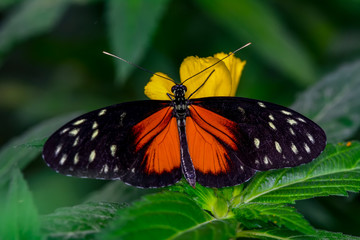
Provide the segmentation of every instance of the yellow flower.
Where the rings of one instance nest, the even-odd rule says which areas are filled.
[[[185,98],[198,89],[209,76],[207,81],[191,98],[197,98],[219,96],[235,96],[238,85],[243,68],[246,62],[241,60],[233,55],[231,55],[219,63],[187,81],[183,84],[187,87]],[[187,79],[215,63],[228,55],[224,53],[218,53],[212,57],[202,58],[190,56],[183,61],[180,67],[180,78],[182,83]],[[145,93],[150,99],[159,100],[169,100],[167,93],[171,93],[171,88],[175,83],[155,75],[153,75],[148,83],[145,87]],[[166,74],[157,72],[156,74],[169,78]],[[209,77],[210,73],[215,70],[213,74]]]

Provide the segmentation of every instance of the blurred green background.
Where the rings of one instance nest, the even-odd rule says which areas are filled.
[[[249,0],[236,1],[206,0],[172,0],[136,1],[112,0],[108,1],[92,0],[0,0],[0,146],[32,127],[49,118],[75,112],[79,113],[126,101],[145,99],[143,91],[150,75],[120,61],[103,54],[102,51],[108,51],[153,71],[161,71],[177,79],[180,64],[185,57],[195,55],[206,57],[218,52],[230,52],[251,41],[251,46],[237,53],[238,57],[247,61],[238,90],[237,96],[261,99],[288,106],[293,103],[297,95],[342,64],[356,60],[360,55],[360,1],[354,0],[311,1]],[[40,213],[46,214],[61,206],[71,206],[87,199],[92,191],[104,185],[106,181],[70,178],[56,174],[39,158],[25,168],[24,173]],[[360,196],[352,193],[349,198],[329,197],[298,202],[297,207],[315,227],[360,236],[358,216],[360,212]]]

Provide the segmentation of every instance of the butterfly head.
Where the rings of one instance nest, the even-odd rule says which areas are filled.
[[[185,92],[187,91],[187,87],[183,85],[177,84],[178,85],[174,85],[171,89],[171,90],[174,95],[179,97],[180,96],[185,96]]]

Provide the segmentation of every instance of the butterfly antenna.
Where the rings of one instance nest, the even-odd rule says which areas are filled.
[[[225,59],[234,54],[240,50],[252,44],[251,43],[250,41],[249,43],[248,43],[232,52],[228,54],[228,55],[221,59],[216,62],[208,67],[207,67],[194,75],[193,75],[182,82],[181,84],[184,84],[185,82],[198,75],[210,68],[214,66]]]
[[[212,71],[206,79],[195,91],[191,93],[187,99],[187,100],[191,98],[191,96],[199,90],[207,81],[210,77],[215,71],[215,69],[213,70]]]
[[[126,60],[113,54],[109,53],[105,51],[102,52],[105,54],[111,56],[118,59],[131,65],[143,71],[162,78],[170,81],[174,83],[174,81],[170,78],[168,78],[164,76],[158,74],[144,68],[136,64]]]

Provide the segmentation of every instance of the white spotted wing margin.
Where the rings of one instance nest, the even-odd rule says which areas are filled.
[[[232,159],[235,161],[241,161],[242,164],[255,170],[262,171],[297,166],[311,161],[321,154],[325,147],[326,143],[326,135],[322,128],[312,121],[299,113],[285,107],[275,104],[259,100],[236,97],[211,97],[213,98],[192,99],[190,104],[201,106],[222,116],[236,123],[238,128],[239,136],[239,141],[238,151],[236,155],[238,159]]]
[[[49,137],[43,148],[43,158],[48,166],[52,168],[59,173],[66,175],[86,178],[109,179],[120,179],[129,184],[147,188],[146,180],[141,175],[141,162],[144,158],[141,154],[134,152],[134,146],[131,145],[132,127],[150,115],[170,105],[171,101],[137,101],[114,105],[87,113],[74,119],[66,124]],[[178,181],[181,177],[180,169],[178,174],[174,174],[175,179],[155,180],[164,185]],[[133,182],[141,178],[144,182],[144,187],[141,183]]]

